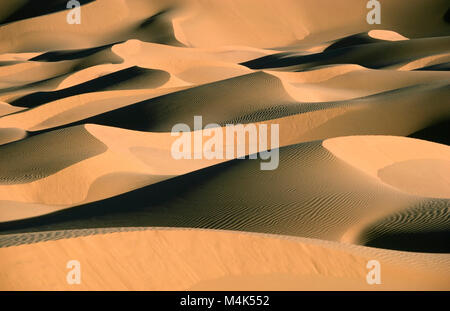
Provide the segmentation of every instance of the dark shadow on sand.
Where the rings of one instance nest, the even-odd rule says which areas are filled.
[[[414,252],[439,253],[450,253],[450,231],[438,231],[436,232],[431,231],[427,232],[394,233],[384,234],[365,243],[365,246],[380,248],[409,251]]]
[[[30,59],[29,61],[51,62],[55,62],[71,60],[79,59],[94,55],[94,54],[110,48],[117,43],[115,43],[105,45],[91,48],[72,50],[64,50],[47,52]]]

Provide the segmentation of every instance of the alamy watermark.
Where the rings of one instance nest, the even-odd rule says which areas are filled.
[[[279,164],[279,124],[270,124],[270,128],[265,124],[227,124],[223,129],[220,125],[213,123],[206,125],[203,129],[202,120],[202,116],[194,116],[194,127],[193,132],[187,124],[181,123],[174,125],[172,129],[171,136],[177,136],[171,147],[171,153],[173,158],[177,160],[182,159],[206,159],[210,160],[215,159],[245,159],[247,154],[250,159],[257,159],[259,154],[260,159],[268,161],[260,163],[260,170],[273,170],[277,168]],[[270,131],[270,148],[268,145],[268,139]],[[203,137],[210,137],[203,143]]]
[[[76,285],[81,284],[81,265],[79,261],[77,260],[71,260],[67,262],[66,267],[68,269],[72,269],[67,273],[66,278],[66,280],[68,284],[73,285],[78,284]]]
[[[375,0],[369,0],[366,5],[367,9],[371,9],[368,13],[366,17],[366,20],[368,24],[381,24],[381,5],[379,1]]]

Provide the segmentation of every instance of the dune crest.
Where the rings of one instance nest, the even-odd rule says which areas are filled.
[[[80,10],[68,10],[66,0],[0,0],[0,289],[11,290],[113,289],[118,290],[450,290],[450,146],[450,25],[448,0],[392,0],[387,1],[340,0],[82,0]],[[82,262],[82,285],[71,287],[66,281],[68,259]],[[374,259],[381,263],[381,284],[368,285],[367,264]],[[381,11],[369,9],[374,2],[381,2]],[[66,19],[77,12],[80,19]]]
[[[381,136],[354,136],[329,139],[323,142],[324,147],[341,159],[363,171],[373,177],[402,191],[420,196],[442,198],[450,198],[450,147],[426,141],[408,138]]]

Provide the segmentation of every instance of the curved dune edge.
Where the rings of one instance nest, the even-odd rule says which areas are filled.
[[[173,93],[191,87],[194,92],[202,92],[202,87],[195,88],[198,84],[220,82],[226,83],[234,78],[241,77],[251,82],[254,77],[253,71],[236,63],[252,57],[274,53],[274,51],[240,47],[235,53],[230,53],[230,47],[218,49],[205,49],[176,47],[136,40],[129,40],[124,43],[113,45],[111,50],[125,60],[120,64],[101,64],[77,71],[64,78],[52,89],[56,91],[95,79],[97,77],[136,65],[149,69],[166,71],[170,76],[170,80],[155,89],[138,90],[139,86],[135,89],[116,91],[101,91],[66,97],[0,119],[0,127],[14,127],[32,131],[48,129],[84,119],[167,94]],[[262,71],[270,77],[274,77],[283,84],[284,96],[289,98],[290,104],[311,103],[326,104],[331,101],[341,101],[356,100],[349,103],[356,104],[364,96],[376,95],[375,102],[382,101],[390,96],[388,92],[403,92],[408,87],[416,88],[420,92],[420,84],[437,85],[449,78],[445,72],[431,71],[420,72],[388,70],[371,70],[355,64],[337,64],[302,72],[281,72],[270,70]],[[0,82],[19,84],[51,77],[72,68],[75,60],[49,63],[41,62],[23,63],[7,66]],[[434,63],[439,59],[443,60],[447,53],[423,58],[406,65],[413,69]],[[21,90],[10,91],[0,95],[3,100],[9,100],[37,88],[33,87],[27,91]],[[1,105],[0,113],[5,110],[7,114],[24,108]],[[172,57],[180,61],[171,62]],[[253,109],[261,108],[255,105]],[[151,54],[151,58],[146,57]]]
[[[349,110],[358,108],[365,96],[374,96],[370,98],[372,104],[364,109],[377,110],[377,103],[385,102],[395,95],[406,107],[415,106],[420,98],[410,99],[410,92],[415,92],[419,96],[436,97],[437,102],[431,107],[419,107],[427,112],[422,117],[433,115],[435,111],[444,115],[448,114],[448,109],[441,103],[446,89],[442,85],[447,78],[446,72],[423,71],[425,72],[395,71],[384,72],[366,69],[356,65],[337,65],[304,72],[283,72],[269,71],[239,76],[240,82],[255,83],[255,87],[259,87],[273,97],[277,95],[284,97],[286,107],[308,103],[315,103],[310,109],[325,111],[332,101],[342,106],[347,106]],[[4,115],[13,112],[17,113],[0,118],[0,128],[19,128],[29,131],[47,130],[59,126],[65,126],[73,122],[78,122],[128,106],[132,109],[138,109],[161,99],[162,103],[169,105],[171,100],[178,100],[182,94],[202,96],[208,95],[213,87],[225,87],[230,83],[239,82],[231,78],[200,86],[188,84],[171,73],[169,81],[161,86],[153,89],[142,89],[114,90],[91,92],[65,97],[22,111],[17,111],[24,109],[6,104],[0,105],[0,115],[4,109]],[[237,103],[233,105],[230,97],[230,113],[240,117],[244,114],[254,114],[262,110],[270,108],[274,109],[284,103],[276,102],[266,103],[256,102],[249,108],[239,106],[239,100],[234,99]],[[206,111],[206,104],[201,102],[192,107],[199,114],[212,114],[211,110]],[[264,78],[274,82],[270,89],[263,88]],[[80,82],[87,78],[81,71],[79,76]],[[183,113],[182,108],[176,107],[173,113]],[[432,88],[441,88],[438,92],[431,93]],[[221,69],[208,67],[208,72]],[[264,119],[274,119],[272,115],[267,115]],[[221,109],[218,105],[211,104],[214,108]],[[160,98],[166,94],[165,100]],[[145,100],[148,104],[141,103]],[[90,77],[89,71],[86,75]],[[190,88],[185,92],[181,91]]]
[[[56,206],[41,204],[22,202],[2,200],[0,202],[1,221],[8,221],[20,219],[24,219],[32,217],[36,217],[57,211],[68,206]]]
[[[0,54],[0,62],[5,61],[5,62],[12,61],[10,62],[17,61],[26,61],[38,56],[42,54],[42,52],[33,52],[31,53],[8,53]]]
[[[133,104],[140,101],[155,97],[164,95],[180,89],[179,87],[172,88],[133,90],[119,90],[95,92],[82,94],[64,98],[13,115],[6,116],[0,120],[0,130],[5,127],[12,127],[16,125],[23,129],[33,131],[37,131],[66,125],[84,118],[88,118],[92,116]]]
[[[450,61],[450,53],[444,53],[442,54],[432,55],[424,57],[408,62],[397,68],[397,70],[402,71],[409,71],[419,69],[427,66],[436,65],[448,62]]]
[[[90,124],[83,127],[100,142],[109,148],[106,152],[91,158],[84,159],[47,177],[24,184],[0,185],[0,200],[40,204],[59,205],[64,208],[103,199],[116,195],[175,176],[184,174],[223,162],[224,160],[174,160],[170,152],[172,143],[178,138],[166,133],[153,133],[134,131],[111,127]],[[324,145],[331,152],[351,165],[356,166],[385,184],[390,184],[391,177],[381,180],[377,174],[380,169],[397,162],[413,159],[449,159],[449,152],[446,146],[408,138],[381,136],[362,136],[358,138],[346,137],[325,140]],[[348,131],[338,124],[333,125],[333,121],[344,113],[347,108],[332,108],[325,111],[315,111],[263,122],[257,122],[257,124],[280,124],[280,147],[318,139],[326,138],[331,133],[338,133],[338,131],[351,132],[350,123]],[[447,180],[444,175],[425,184],[421,192],[411,191],[418,186],[402,188],[397,179],[390,186],[413,195],[447,198],[448,192],[436,193],[436,188],[441,190],[443,186],[433,187],[438,182]],[[103,177],[112,174],[123,174],[122,187],[115,187],[116,192],[108,188]],[[90,187],[98,178],[101,182],[96,184],[105,190],[104,195],[98,189],[88,195]],[[78,180],[76,187],[62,188],[61,185],[71,184],[74,179]],[[395,161],[386,156],[384,152],[393,154]],[[361,145],[361,150],[353,152],[354,147]],[[299,123],[305,124],[305,128],[298,128]],[[15,220],[8,217],[2,221]],[[362,144],[353,144],[361,140]],[[376,152],[372,152],[373,148],[378,148]],[[45,151],[41,157],[46,158]],[[409,146],[406,150],[403,146]]]
[[[166,0],[149,3],[144,0],[131,0],[126,2],[118,0],[97,0],[83,6],[84,15],[96,18],[84,18],[82,26],[74,28],[67,23],[65,10],[15,21],[0,28],[0,37],[5,38],[0,45],[0,53],[38,52],[44,48],[57,50],[64,49],[87,48],[121,41],[127,38],[141,38],[151,42],[165,40],[173,44],[183,44],[190,47],[211,47],[244,45],[261,48],[285,46],[297,43],[301,40],[315,42],[332,40],[352,33],[359,33],[371,30],[372,26],[366,22],[367,8],[357,0],[349,0],[345,2],[328,1],[321,3],[302,0],[285,0],[275,4],[271,1],[228,1],[203,2],[194,0]],[[447,27],[442,15],[448,7],[445,1],[430,1],[414,0],[405,5],[404,1],[396,0],[388,3],[384,9],[388,12],[403,12],[400,19],[397,14],[384,14],[383,24],[395,31],[409,37],[446,35]],[[163,27],[157,31],[146,23],[151,16]],[[432,23],[416,23],[422,12],[428,12],[427,19],[435,21]],[[345,13],[352,11],[351,18]],[[165,37],[161,39],[161,31]],[[18,36],[23,40],[15,40]]]
[[[243,0],[90,0],[82,6],[82,24],[69,26],[63,1],[9,0],[0,2],[0,290],[60,289],[239,290],[450,290],[450,249],[447,243],[450,226],[450,147],[414,139],[382,135],[412,136],[427,140],[448,141],[450,67],[448,0],[391,0],[382,2],[382,25],[368,25],[366,0]],[[226,123],[279,124],[280,160],[276,171],[260,171],[260,161],[196,160],[175,161],[170,151],[176,137],[169,135],[173,125],[182,122],[193,128],[193,116],[203,116],[203,124],[220,123],[222,134]],[[77,287],[66,282],[68,260],[80,260],[82,267],[82,284]],[[382,285],[366,284],[367,261],[380,260]]]
[[[168,133],[153,133],[134,131],[112,127],[89,124],[82,126],[96,139],[108,146],[108,151],[95,157],[86,159],[53,174],[43,179],[39,179],[29,184],[7,185],[0,185],[0,198],[4,200],[11,200],[23,202],[63,205],[81,203],[85,197],[88,189],[93,181],[103,175],[116,172],[126,172],[156,175],[180,175],[212,165],[223,162],[225,160],[174,160],[170,152],[172,143],[178,138]],[[255,124],[280,124],[280,146],[285,146],[319,138],[314,136],[314,129],[318,128],[321,135],[320,127],[346,112],[346,108],[332,108],[327,111],[318,111],[262,122]],[[146,147],[149,151],[142,155],[134,155],[131,151],[133,147]],[[77,186],[65,189],[59,186],[65,184],[74,179],[78,179]],[[298,123],[303,123],[307,126],[298,129]],[[24,141],[19,144],[26,147],[28,142]],[[149,159],[153,159],[153,163],[149,166]],[[42,159],[47,158],[43,152]],[[147,158],[145,162],[138,159]],[[46,134],[37,136],[44,138]],[[106,198],[102,196],[96,199]],[[225,132],[223,126],[221,131]],[[43,189],[47,189],[44,194]]]
[[[450,256],[389,251],[307,239],[212,230],[151,229],[151,230],[94,235],[4,248],[0,248],[0,260],[2,272],[0,276],[0,288],[12,290],[203,290],[221,290],[225,289],[242,290],[310,290],[316,288],[330,290],[448,290]],[[66,283],[67,265],[68,260],[78,260],[81,265],[81,285],[70,285]],[[376,259],[381,263],[381,285],[367,285],[367,261]]]
[[[27,135],[26,131],[22,129],[18,128],[1,128],[0,131],[0,145],[15,141],[20,140],[26,137]]]
[[[409,40],[409,39],[394,31],[384,30],[370,30],[368,33],[369,36],[373,38],[382,40],[391,41],[396,41]]]
[[[335,157],[317,141],[285,147],[280,150],[280,164],[275,171],[261,171],[257,160],[235,161],[212,166],[214,162],[205,160],[178,162],[168,162],[162,143],[159,150],[152,147],[159,136],[94,126],[89,129],[91,134],[102,141],[108,148],[107,152],[76,164],[70,169],[61,171],[49,178],[39,181],[34,194],[39,199],[56,200],[79,199],[85,202],[101,200],[52,215],[36,218],[30,221],[1,224],[4,232],[31,232],[45,230],[56,230],[94,228],[149,226],[208,228],[270,233],[338,241],[354,244],[363,244],[362,233],[376,222],[411,207],[427,207],[423,204],[446,204],[445,200],[433,200],[405,194],[383,184]],[[444,212],[433,213],[429,208],[420,220],[430,226],[446,220]],[[29,195],[32,187],[18,185],[16,195]],[[141,140],[139,136],[148,137],[149,147],[134,145]],[[77,188],[57,187],[78,179]],[[14,187],[3,187],[4,193],[11,197]],[[16,220],[26,218],[19,208]],[[5,215],[15,215],[7,204]],[[115,212],[104,215],[101,210]],[[164,143],[170,144],[169,139],[163,139]],[[398,246],[394,249],[409,250]],[[95,217],[89,217],[89,210]],[[61,210],[69,206],[59,206]],[[111,198],[102,200],[102,196]]]
[[[7,103],[3,102],[0,101],[0,117],[1,117],[8,114],[20,111],[24,109],[26,108],[16,107],[11,105]]]
[[[404,192],[419,196],[439,198],[450,198],[450,147],[445,145],[411,138],[388,136],[350,136],[328,139],[323,142],[323,146],[339,158],[384,183]]]

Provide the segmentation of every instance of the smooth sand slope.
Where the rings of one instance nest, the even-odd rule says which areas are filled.
[[[47,200],[38,202],[53,205],[63,198],[68,205],[59,207],[79,206],[62,212],[34,219],[2,224],[9,233],[18,232],[105,227],[138,226],[197,227],[273,233],[316,238],[360,244],[370,244],[373,239],[383,239],[384,232],[367,237],[367,230],[395,214],[426,209],[427,215],[413,213],[392,229],[401,230],[405,223],[421,217],[421,233],[432,230],[434,234],[427,243],[413,247],[394,242],[389,248],[435,252],[446,250],[447,214],[449,202],[447,174],[443,171],[449,166],[448,146],[407,138],[376,136],[340,138],[288,146],[280,149],[278,169],[271,171],[260,171],[260,160],[236,160],[217,165],[218,160],[169,160],[168,150],[133,145],[127,148],[117,141],[119,136],[99,127],[91,127],[90,131],[99,138],[101,134],[110,151],[82,162],[74,169],[68,169],[30,184],[2,186],[5,200],[15,194],[14,202],[21,201],[25,203],[20,211],[36,201],[30,196],[34,190],[34,197]],[[415,185],[410,179],[415,169],[390,169],[412,159],[419,163],[425,159],[436,166],[437,170],[429,172],[430,178],[437,186],[428,185],[429,193],[422,190],[414,194],[412,185],[416,187],[427,181],[417,177]],[[380,145],[394,145],[390,153],[365,158],[364,152],[381,149]],[[74,179],[74,174],[86,181],[77,187],[61,188],[60,184]],[[5,221],[25,218],[23,212],[17,215],[5,212]],[[106,200],[85,204],[108,195],[113,196],[132,189],[136,190]],[[379,178],[376,172],[385,172],[387,167],[391,170],[391,179]],[[4,209],[10,211],[12,207],[5,202]],[[413,237],[417,230],[404,233]],[[119,140],[133,142],[130,134],[127,139]],[[424,144],[431,144],[430,148],[422,148]],[[130,170],[126,175],[124,169]]]
[[[365,113],[378,123],[357,127],[347,121],[339,121],[353,130],[337,131],[335,135],[366,134],[383,134],[408,135],[449,116],[450,111],[446,102],[449,92],[448,84],[449,79],[447,71],[405,71],[405,65],[417,70],[417,63],[412,66],[410,50],[421,56],[414,47],[396,47],[395,61],[402,70],[391,68],[382,71],[369,69],[358,65],[359,61],[351,59],[345,60],[354,64],[329,64],[334,61],[324,53],[307,56],[294,57],[292,61],[314,68],[301,72],[253,71],[237,63],[249,57],[243,49],[231,56],[223,51],[213,51],[203,52],[193,49],[141,42],[135,40],[113,46],[112,51],[124,59],[123,64],[109,65],[93,65],[90,70],[82,69],[60,81],[56,89],[47,89],[47,81],[39,91],[35,87],[23,89],[7,88],[2,99],[19,108],[4,108],[6,115],[0,118],[0,133],[15,128],[21,131],[42,131],[70,125],[92,123],[145,131],[170,131],[174,124],[181,122],[192,125],[194,115],[201,115],[206,123],[255,122],[278,118],[294,114],[322,110],[321,115],[339,107],[343,115],[351,115],[349,119],[366,118]],[[404,41],[383,41],[383,46],[377,47],[382,43],[366,44],[355,51],[374,50],[369,54],[358,57],[373,61],[372,55],[384,46]],[[404,116],[405,111],[411,111],[409,118],[402,118],[403,130],[396,130],[392,127],[401,128],[401,124],[389,125]],[[427,47],[443,45],[432,53],[441,53],[444,43],[422,42]],[[304,63],[302,57],[326,58],[327,63],[317,61]],[[22,138],[5,134],[10,139],[3,139],[5,143]],[[48,69],[32,68],[32,73],[42,71],[47,75]],[[270,63],[264,57],[254,61]],[[41,64],[58,65],[67,61]],[[11,80],[11,76],[5,74],[5,82]],[[33,108],[17,112],[21,107]],[[283,61],[289,61],[289,57],[283,55]],[[433,62],[422,62],[423,67]],[[390,124],[379,124],[378,119]],[[171,59],[183,60],[175,63]],[[431,104],[422,105],[425,100]],[[20,72],[20,76],[30,77]],[[330,137],[326,135],[316,139]],[[376,127],[384,127],[382,131]]]

